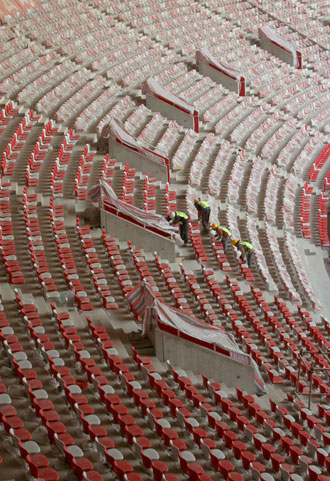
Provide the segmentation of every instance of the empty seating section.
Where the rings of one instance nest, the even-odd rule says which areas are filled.
[[[226,95],[227,93],[229,98],[229,92],[220,84],[217,84],[209,89],[202,95],[195,99],[194,104],[198,111],[201,119],[207,123],[211,115],[216,113],[216,111],[221,111],[218,105],[221,101],[224,103],[227,97]],[[233,96],[231,100],[233,103],[236,99]]]
[[[0,58],[3,59],[10,55],[14,54],[20,50],[26,48],[28,44],[28,39],[23,36],[17,37],[13,37],[13,32],[8,26],[3,26],[3,28],[1,31],[1,41],[0,54]]]
[[[311,270],[312,261],[321,270],[329,246],[328,215],[330,198],[329,7],[325,0],[292,2],[215,0],[129,0],[89,0],[47,0],[11,15],[1,15],[0,42],[0,266],[1,276],[0,322],[0,461],[3,479],[71,480],[170,481],[187,480],[330,481],[329,337],[330,333],[327,298],[319,287],[327,273]],[[261,398],[240,389],[209,377],[163,362],[158,340],[153,347],[147,335],[141,305],[134,309],[126,298],[140,281],[148,285],[159,302],[165,303],[231,334],[243,353],[249,355],[269,389]],[[124,239],[110,224],[103,228],[97,210],[99,178],[111,185],[120,200],[147,212],[168,216],[172,210],[189,214],[189,243],[175,248],[176,262],[168,262],[156,242],[152,252],[133,240],[129,228]],[[171,161],[168,183],[130,163],[130,157],[112,159],[106,148],[107,123],[115,118],[141,144]],[[199,111],[199,134],[147,106],[142,83],[150,77]],[[228,227],[233,238],[252,243],[254,252],[251,268],[239,259],[230,241],[227,247],[213,235],[202,233],[194,202],[199,197],[211,205],[210,222]],[[217,61],[243,75],[247,94],[243,97],[199,71],[195,51],[206,48]],[[257,32],[259,27],[270,27],[302,53],[302,68],[295,68],[263,48]]]
[[[33,110],[31,110],[26,113],[6,147],[1,160],[1,168],[3,175],[8,176],[13,176],[16,161],[27,138],[34,125],[38,122],[39,118]]]
[[[102,298],[104,308],[109,309],[117,309],[118,307],[113,296],[112,295],[99,259],[95,247],[91,233],[91,230],[89,226],[81,226],[79,218],[77,218],[77,224],[78,234],[81,241],[87,263],[96,289],[99,294]]]
[[[135,110],[134,110],[126,120],[124,125],[126,130],[127,130],[132,134],[130,135],[137,136],[141,131],[142,127],[146,124],[148,120],[148,116],[152,115],[151,111],[143,104],[142,104]]]
[[[282,76],[284,72],[290,70],[285,68],[281,71],[277,61],[266,51],[255,45],[251,45],[241,36],[234,41],[225,39],[210,48],[211,53],[216,57],[221,58],[224,63],[228,65],[235,65],[235,67],[244,72],[244,76],[247,87],[250,92],[259,95],[260,87],[271,82],[276,80]]]
[[[193,130],[189,129],[185,134],[176,150],[173,155],[171,162],[171,166],[173,170],[182,170],[185,166],[187,160],[196,146],[198,140],[198,136]]]
[[[53,9],[46,6],[41,8],[38,18],[34,15],[29,18],[24,19],[20,23],[21,33],[28,33],[32,39],[44,40],[50,45],[52,45],[52,37],[58,33],[60,37],[65,39],[65,33],[69,31],[73,32],[75,28],[82,27],[90,22],[96,21],[99,16],[96,11],[91,10],[87,5],[84,5],[81,10],[78,10],[76,2],[72,2],[72,5],[61,5],[61,10]],[[54,44],[56,45],[56,36],[55,38]],[[42,21],[42,26],[38,23]]]
[[[155,262],[170,294],[172,295],[177,308],[182,309],[185,313],[190,314],[193,312],[186,299],[183,292],[178,283],[171,269],[169,264],[165,261],[162,262],[157,254],[155,257]]]
[[[10,385],[6,386],[3,379],[1,385],[1,421],[12,443],[12,449],[17,450],[24,461],[31,476],[49,476],[49,479],[58,479],[57,470],[50,466],[51,461],[42,452],[49,442],[43,442],[44,446],[40,443],[32,439],[32,434],[27,426],[31,426],[31,421],[27,422],[26,417],[21,418],[15,407],[15,398],[11,396]],[[48,394],[43,388],[43,386],[28,357],[26,351],[15,334],[16,332],[9,326],[9,322],[5,314],[2,317],[2,328],[1,345],[5,356],[11,366],[12,374],[17,377],[17,382],[21,384],[23,389],[23,398],[27,400],[29,394],[31,406],[36,406],[44,400],[45,408],[48,414],[41,410],[44,417],[39,416],[39,422],[42,421],[46,429],[47,419],[49,415],[50,424],[56,424],[56,419],[59,419],[58,413],[54,409],[54,405],[49,399],[47,408],[45,403],[46,398],[41,396]],[[22,318],[25,317],[26,330],[30,329],[31,334],[31,338],[38,346],[37,339],[42,337],[42,330],[29,320],[30,315],[33,311],[29,308],[34,306],[25,304],[21,306]],[[31,412],[30,419],[33,416]],[[39,346],[42,346],[41,341]]]
[[[182,264],[180,265],[182,276],[183,274],[184,279],[189,286],[190,290],[198,304],[198,308],[200,311],[200,316],[203,316],[206,322],[210,323],[212,325],[219,325],[219,313],[215,311],[212,305],[213,299],[209,297],[207,290],[203,290],[199,284],[193,272],[185,270],[184,266]]]
[[[123,121],[127,115],[136,105],[130,97],[126,95],[117,102],[110,110],[101,120],[98,124],[97,129],[98,133],[101,133],[103,127],[109,122],[112,117]]]
[[[264,203],[265,211],[265,216],[267,220],[271,223],[276,223],[276,207],[278,196],[278,192],[281,181],[282,171],[277,166],[273,166],[270,172],[267,180],[266,189],[265,199]]]
[[[110,185],[112,185],[113,178],[115,166],[116,164],[116,159],[111,159],[109,158],[109,154],[106,154],[103,164],[102,168],[101,177],[103,179]]]
[[[75,134],[71,128],[64,137],[51,172],[51,189],[53,197],[63,197],[64,178],[69,164],[70,158],[74,149],[75,145],[79,139],[79,135],[75,135]]]
[[[304,76],[303,72],[298,70],[290,71],[289,67],[283,64],[280,68],[280,72],[278,76],[270,82],[260,88],[259,92],[259,96],[268,100],[274,104],[281,102],[282,90],[283,92],[283,97],[286,93],[286,88],[292,88],[293,90],[295,84],[299,82]]]
[[[295,119],[291,119],[286,122],[277,130],[271,136],[264,145],[262,149],[260,154],[262,158],[268,158],[266,159],[272,158],[273,155],[277,153],[277,150],[279,150],[282,143],[287,142],[287,139],[289,139],[293,136],[296,131],[298,127],[298,123]]]
[[[92,59],[97,59],[105,55],[108,55],[107,59],[109,60],[118,58],[115,53],[123,48],[123,55],[127,55],[133,51],[131,43],[136,46],[136,38],[133,33],[123,24],[116,24],[112,26],[111,31],[113,32],[112,41],[104,38],[104,32],[97,31],[89,34],[86,38],[82,38],[72,44],[71,42],[61,49],[67,53],[72,52],[71,48],[77,53],[76,58],[76,62],[83,64],[90,64]],[[108,53],[114,51],[114,57],[109,56]],[[109,24],[104,24],[102,28],[109,28]],[[142,35],[137,36],[142,40]]]
[[[87,144],[84,149],[81,156],[75,180],[75,190],[76,196],[78,200],[87,200],[87,192],[92,165],[95,153],[90,150],[90,146]]]
[[[156,211],[156,187],[155,180],[157,179],[151,179],[149,175],[149,173],[147,173],[144,180],[144,192],[143,196],[144,196],[143,202],[144,206],[144,210],[147,212],[151,212],[155,213]]]
[[[284,285],[288,291],[291,299],[297,301],[301,301],[300,295],[298,293],[292,282],[290,275],[283,258],[280,248],[278,239],[276,235],[276,231],[271,225],[266,225],[266,233],[269,247],[273,256],[275,260],[275,265],[281,279]]]
[[[327,191],[322,190],[319,197],[318,206],[318,229],[321,242],[324,247],[329,247],[330,245],[327,228],[327,222],[328,202],[330,197]]]
[[[258,196],[259,194],[264,172],[266,167],[266,163],[264,159],[256,158],[253,164],[248,184],[246,191],[246,207],[248,212],[256,214],[258,213]]]
[[[0,135],[4,132],[11,119],[12,118],[16,115],[18,111],[16,103],[12,101],[7,102],[5,105],[1,110],[0,113]]]
[[[242,145],[249,132],[253,132],[262,122],[266,121],[268,111],[267,104],[262,104],[261,106],[255,107],[251,112],[251,107],[249,108],[248,102],[245,103],[248,104],[243,106],[246,108],[245,112],[249,112],[249,114],[239,122],[237,126],[233,129],[230,136],[231,140],[237,142]],[[229,113],[218,122],[215,127],[218,133],[220,133],[227,130],[231,123],[237,123],[240,114],[245,114],[241,104],[236,109],[228,112]]]
[[[308,129],[306,125],[300,128],[296,127],[296,131],[286,144],[282,148],[279,153],[276,157],[276,163],[279,167],[283,167],[287,169],[291,166],[292,162],[296,162],[295,161],[297,154],[297,150],[301,149],[302,145],[306,145],[309,135]]]
[[[271,2],[267,1],[265,5],[265,11],[272,15],[275,13],[276,18],[284,22],[287,26],[288,31],[290,26],[294,30],[303,34],[303,38],[296,35],[296,41],[299,40],[303,45],[303,40],[305,40],[305,45],[311,45],[311,41],[323,47],[329,47],[329,43],[320,20],[316,18],[310,18],[311,14],[318,10],[317,3],[309,5],[305,4],[299,12],[294,12],[291,5],[284,6],[284,8],[275,12],[275,10]],[[317,60],[312,55],[309,61]],[[306,34],[308,38],[304,38]]]
[[[39,56],[45,53],[45,47],[39,44],[35,44],[32,46],[30,46],[16,53],[14,53],[9,57],[8,57],[0,63],[0,69],[1,77],[8,77],[16,70],[17,70],[25,64],[27,64],[32,61]]]
[[[330,113],[329,108],[323,110],[316,115],[315,114],[311,120],[311,122],[312,126],[321,130],[326,134],[329,134],[330,130]]]
[[[195,252],[196,258],[201,262],[206,262],[208,261],[208,257],[202,242],[200,231],[199,223],[196,221],[190,223],[189,229],[189,233],[191,242]]]
[[[135,204],[134,203],[134,189],[135,179],[136,169],[130,169],[129,164],[126,164],[123,175],[123,180],[121,196],[121,200],[131,205]]]
[[[46,296],[52,296],[53,292],[57,294],[57,289],[48,267],[47,260],[39,223],[37,211],[38,199],[38,194],[29,194],[27,187],[24,188],[23,203],[23,207],[26,226],[26,231],[29,244],[29,249],[34,268],[38,276],[41,288],[44,289]]]
[[[112,266],[118,278],[119,283],[121,288],[124,295],[128,294],[132,289],[133,283],[130,277],[123,259],[121,255],[120,251],[117,245],[116,239],[108,235],[103,228],[102,236],[105,248],[107,252]]]
[[[283,200],[283,218],[284,224],[288,229],[293,228],[294,224],[294,213],[296,198],[297,190],[299,183],[299,179],[294,175],[290,173],[287,177],[284,187]]]
[[[26,182],[28,187],[37,187],[39,183],[40,170],[42,166],[53,139],[58,130],[58,128],[53,120],[49,120],[44,127],[40,135],[37,140],[27,163],[26,170]]]
[[[152,40],[146,37],[137,40],[136,38],[132,39],[128,36],[123,38],[119,36],[114,38],[114,44],[109,43],[102,44],[97,47],[100,49],[100,55],[96,54],[96,56],[104,57],[98,60],[94,60],[91,65],[93,70],[96,71],[102,70],[113,65],[110,75],[115,78],[116,72],[120,73],[121,69],[120,67],[121,59],[128,59],[141,51],[147,50],[153,46]],[[102,54],[102,46],[106,52],[113,50],[113,52],[105,55]],[[77,59],[80,61],[82,56],[80,53],[80,58]],[[88,56],[92,52],[87,52]],[[114,65],[118,64],[117,69]],[[95,56],[95,48],[94,53]]]
[[[177,95],[183,98],[189,102],[193,102],[189,95],[196,95],[198,90],[201,89],[202,91],[206,88],[208,90],[215,85],[213,81],[207,77],[204,77],[194,70],[183,73],[181,76],[177,77],[166,85],[166,88]]]
[[[50,210],[50,214],[51,222],[61,264],[64,275],[65,276],[68,288],[73,292],[75,301],[80,309],[85,310],[92,310],[93,307],[80,280],[71,249],[64,222],[64,205],[55,205],[51,201]]]
[[[160,115],[156,113],[151,119],[144,127],[138,136],[141,143],[145,143],[145,145],[153,145],[156,143],[157,139],[160,135],[160,132],[163,130],[165,118]]]
[[[11,183],[2,183],[0,193],[1,212],[0,223],[0,230],[1,254],[5,269],[10,283],[15,284],[24,284],[25,280],[16,254],[15,241],[13,233],[13,224],[10,203],[11,187]]]
[[[203,117],[203,122],[209,122],[213,123],[217,121],[221,115],[222,117],[226,111],[233,109],[237,106],[237,99],[234,93],[230,92],[229,91],[228,95],[223,95],[223,97],[215,103],[211,103],[213,104],[204,112]]]
[[[269,269],[273,266],[269,266],[266,260],[260,241],[258,233],[257,225],[257,221],[255,218],[247,217],[247,228],[251,242],[254,246],[256,259],[259,271],[264,281],[270,290],[276,289],[276,287]],[[237,228],[235,228],[235,232],[237,233]],[[228,214],[230,211],[228,209]]]
[[[7,78],[3,79],[0,83],[0,92],[8,95],[12,95],[22,89],[27,85],[34,81],[36,77],[40,77],[42,73],[48,71],[55,66],[56,63],[60,61],[61,56],[57,53],[53,51],[42,56],[24,66],[16,71],[11,75]]]
[[[285,109],[290,112],[296,114],[300,111],[301,107],[308,106],[311,101],[316,101],[322,95],[327,91],[326,83],[323,79],[323,84],[318,85],[309,89],[305,87],[308,85],[303,85],[305,92],[296,96],[291,100],[287,103]],[[318,83],[319,79],[312,78],[314,83]]]
[[[305,79],[304,77],[297,81],[285,91],[281,91],[275,96],[270,100],[273,105],[285,105],[286,110],[294,112],[294,107],[297,102],[302,101],[304,106],[304,99],[309,100],[307,99],[313,100],[317,95],[322,93],[324,88],[321,84],[317,87],[314,87],[315,83],[322,80],[320,77],[316,75],[316,78],[309,79]],[[302,94],[300,93],[300,89],[307,90],[307,93]],[[314,90],[308,90],[312,88],[312,86]]]
[[[228,186],[227,196],[230,203],[237,203],[239,198],[240,187],[242,183],[245,173],[245,169],[249,158],[247,153],[241,152],[235,159],[231,170],[231,174],[229,179]]]
[[[171,190],[169,186],[169,183],[167,183],[165,189],[165,195],[166,211],[167,215],[168,215],[170,211],[176,211],[177,209],[176,192]]]
[[[322,151],[313,164],[310,169],[309,174],[309,180],[312,182],[316,182],[320,171],[327,161],[330,156],[330,144],[328,144]]]
[[[67,122],[71,117],[76,115],[85,105],[87,103],[94,98],[96,94],[100,94],[103,88],[104,83],[104,79],[100,76],[96,76],[82,87],[67,100],[61,106],[56,113],[56,120],[59,122]]]
[[[155,146],[155,150],[162,155],[166,157],[170,156],[177,143],[181,140],[182,134],[180,133],[181,127],[174,121],[170,121],[166,129],[159,139]]]
[[[125,62],[116,65],[107,71],[108,78],[113,78],[117,80],[121,79],[121,84],[126,87],[140,84],[143,81],[148,77],[152,76],[161,71],[170,63],[177,61],[181,58],[175,52],[167,53],[166,48],[156,48],[156,44],[155,47],[142,54],[130,58]]]
[[[189,184],[196,188],[200,188],[204,170],[209,164],[211,160],[211,157],[214,152],[216,148],[217,140],[214,134],[211,133],[206,136],[195,157],[194,158],[190,168],[189,179]]]
[[[58,96],[67,94],[67,88],[72,89],[72,85],[76,79],[76,82],[86,81],[88,77],[89,73],[82,70],[81,74],[79,73],[75,74],[76,64],[69,59],[67,59],[59,64],[56,64],[46,71],[30,82],[19,92],[18,97],[20,101],[24,103],[30,100],[39,100],[36,105],[37,110],[48,112],[52,107],[51,100],[56,105],[62,97]],[[67,78],[72,75],[73,81],[72,82]],[[49,90],[51,86],[55,86],[53,89]]]
[[[61,82],[57,82],[56,86],[50,90],[38,101],[37,106],[38,111],[48,114],[52,113],[56,108],[57,104],[62,103],[65,97],[73,94],[81,85],[85,83],[89,80],[91,76],[90,72],[86,69],[83,68],[78,71],[73,73],[68,77]],[[19,95],[21,96],[22,100],[24,100],[23,94],[25,96],[27,92],[22,91]],[[31,95],[28,91],[29,98]],[[49,87],[49,83],[47,86]],[[39,87],[40,89],[40,82]]]
[[[74,125],[76,130],[80,131],[87,130],[97,122],[100,118],[103,112],[108,111],[114,103],[114,97],[121,93],[121,88],[116,85],[112,85],[112,86],[103,91],[95,100],[89,103],[77,117]]]
[[[274,113],[268,116],[260,125],[258,121],[258,126],[255,130],[251,129],[249,130],[247,139],[245,144],[245,148],[251,151],[255,154],[257,154],[258,150],[261,149],[268,139],[271,133],[280,128],[282,125],[283,114],[279,111],[275,111]]]
[[[321,309],[322,305],[314,291],[310,281],[307,275],[298,250],[297,242],[296,237],[292,234],[286,230],[285,237],[285,241],[287,249],[291,257],[293,266],[294,266],[297,272],[299,279],[302,284],[305,291],[305,294],[312,304],[314,309]]]
[[[231,158],[235,149],[229,142],[225,141],[221,145],[217,154],[213,165],[210,172],[208,180],[208,191],[210,195],[218,198],[221,192],[225,173],[228,166]]]
[[[309,186],[307,182],[306,182],[302,191],[301,210],[301,226],[302,232],[304,237],[311,239],[312,235],[310,225],[311,220],[310,216],[311,212],[311,201],[313,190],[313,186]]]
[[[302,150],[295,159],[291,169],[293,173],[298,174],[298,175],[304,173],[305,168],[310,165],[310,159],[317,158],[319,153],[320,149],[323,149],[325,144],[326,144],[327,140],[325,135],[319,132],[317,132],[304,146]]]

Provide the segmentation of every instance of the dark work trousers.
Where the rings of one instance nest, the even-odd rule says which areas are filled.
[[[250,254],[247,254],[247,264],[250,269],[251,267],[251,265],[254,254],[254,250],[253,250],[248,253]]]
[[[181,239],[185,242],[183,243],[187,243],[189,239],[189,224],[188,219],[181,219],[179,223],[179,230]]]
[[[210,209],[209,207],[207,208],[203,208],[201,211],[201,219],[202,229],[202,233],[208,233],[209,231],[209,223],[210,213]]]

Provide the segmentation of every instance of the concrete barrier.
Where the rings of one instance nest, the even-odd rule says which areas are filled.
[[[162,258],[166,258],[171,262],[175,261],[176,254],[175,247],[175,241],[157,234],[126,220],[121,218],[101,208],[101,226],[111,235],[121,240],[129,240],[138,247],[142,247],[146,251],[156,251]]]
[[[192,371],[197,374],[203,373],[218,382],[223,382],[229,387],[238,385],[241,389],[253,394],[255,390],[254,370],[253,366],[239,362],[218,352],[213,351],[195,343],[169,333],[156,327],[150,332],[149,336],[155,348],[157,358],[161,361],[170,360],[172,364],[179,366],[184,369]]]

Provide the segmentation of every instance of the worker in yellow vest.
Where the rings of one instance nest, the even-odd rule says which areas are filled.
[[[236,248],[239,253],[239,257],[243,263],[247,262],[248,267],[251,268],[251,264],[254,253],[254,249],[251,243],[235,239],[233,240],[232,241],[232,245]]]
[[[177,211],[171,211],[167,217],[167,221],[172,225],[174,225],[178,224],[179,226],[179,230],[180,236],[184,243],[185,244],[187,244],[189,239],[189,219],[188,215],[183,212]]]
[[[214,223],[213,223],[211,227],[215,232],[217,241],[221,241],[223,245],[223,249],[225,253],[229,241],[230,241],[232,235],[230,230],[223,226],[218,225]]]
[[[201,222],[202,226],[202,231],[200,233],[205,234],[209,233],[209,223],[210,213],[211,209],[209,203],[200,199],[195,199],[194,201],[194,205],[198,212],[198,218]]]

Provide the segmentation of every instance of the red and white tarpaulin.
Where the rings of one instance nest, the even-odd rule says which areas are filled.
[[[174,227],[171,226],[163,216],[149,212],[144,211],[119,199],[112,188],[104,179],[100,179],[99,184],[92,187],[89,191],[90,198],[94,201],[101,197],[101,202],[104,210],[117,216],[138,226],[146,229],[152,232],[172,240],[181,246],[182,242],[180,237],[176,232]]]
[[[224,75],[235,81],[237,85],[237,93],[242,96],[246,95],[245,94],[245,78],[239,70],[232,67],[221,62],[216,58],[213,55],[207,48],[205,48],[196,51],[196,62],[197,64],[201,63],[205,63],[219,72]]]
[[[215,326],[208,324],[192,315],[187,315],[182,311],[159,301],[154,295],[150,286],[146,283],[141,281],[127,296],[132,308],[143,320],[143,331],[145,335],[152,330],[153,326],[157,325],[160,329],[183,338],[214,351],[232,358],[239,362],[253,366],[255,373],[255,384],[256,392],[265,392],[265,386],[256,364],[251,357],[239,349],[232,335]]]
[[[294,45],[289,41],[277,34],[275,30],[268,26],[258,27],[258,33],[259,39],[263,38],[267,40],[276,46],[287,52],[292,54],[293,60],[293,65],[297,68],[301,68],[301,54],[296,49]]]
[[[194,118],[194,131],[198,132],[198,116],[199,114],[194,105],[190,104],[186,101],[168,90],[160,84],[153,78],[148,78],[144,83],[142,89],[143,94],[148,94],[153,96],[174,107],[190,116]]]

